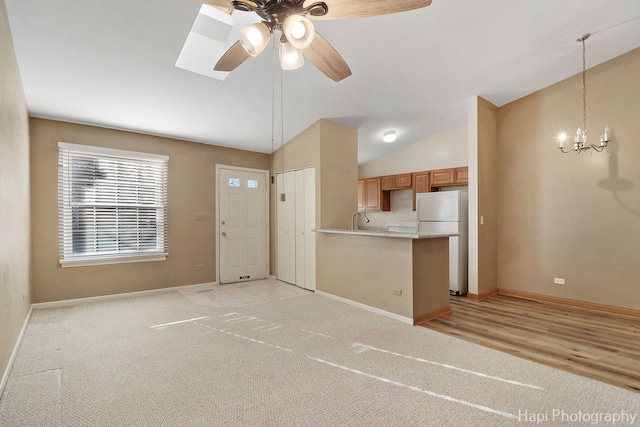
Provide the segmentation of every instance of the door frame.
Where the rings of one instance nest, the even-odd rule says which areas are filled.
[[[216,175],[215,198],[216,207],[215,210],[215,246],[216,284],[220,284],[220,235],[219,231],[220,215],[220,187],[222,184],[220,177],[220,170],[224,169],[264,174],[265,178],[265,220],[266,224],[265,237],[265,254],[266,276],[270,278],[270,244],[269,235],[270,237],[269,198],[269,188],[270,182],[268,170],[240,167],[220,164],[216,164]]]

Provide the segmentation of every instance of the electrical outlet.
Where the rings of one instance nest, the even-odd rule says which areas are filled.
[[[203,270],[205,269],[205,265],[201,264],[200,264],[196,266],[196,270]]]
[[[565,279],[561,278],[554,278],[554,284],[563,285],[565,284]]]
[[[199,221],[204,221],[205,219],[205,213],[203,212],[194,212],[194,220]]]
[[[393,291],[393,295],[398,296],[402,296],[402,289],[397,288],[393,288],[392,291]]]

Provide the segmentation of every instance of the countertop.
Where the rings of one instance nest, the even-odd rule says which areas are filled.
[[[361,236],[378,237],[393,238],[416,239],[443,238],[445,237],[460,236],[456,233],[444,233],[434,234],[415,232],[399,232],[389,231],[382,229],[362,229],[358,230],[344,229],[312,229],[313,232],[333,234],[340,234]]]

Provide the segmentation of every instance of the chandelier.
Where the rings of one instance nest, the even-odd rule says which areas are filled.
[[[559,142],[558,147],[562,153],[574,152],[579,153],[586,150],[592,149],[598,152],[602,152],[610,140],[610,131],[607,125],[600,136],[600,141],[598,145],[587,143],[587,118],[586,107],[587,103],[586,74],[585,40],[591,35],[588,33],[575,40],[582,43],[582,58],[583,68],[582,73],[583,95],[583,121],[582,128],[578,127],[574,136],[573,147],[566,147],[565,144],[567,137],[566,133],[561,133],[558,138]]]

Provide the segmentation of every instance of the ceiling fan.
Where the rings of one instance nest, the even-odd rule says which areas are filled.
[[[239,38],[220,59],[213,70],[228,72],[232,71],[250,57],[258,56],[265,48],[275,30],[281,31],[279,54],[282,68],[286,70],[295,69],[303,65],[305,57],[322,72],[334,81],[339,81],[351,75],[351,70],[337,51],[321,36],[315,31],[310,19],[344,19],[375,16],[402,12],[429,6],[432,0],[326,0],[320,1],[306,0],[197,0],[229,13],[235,10],[256,13],[263,21],[248,26],[240,31]]]

